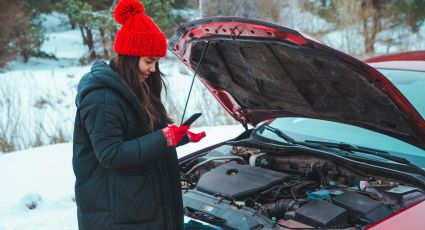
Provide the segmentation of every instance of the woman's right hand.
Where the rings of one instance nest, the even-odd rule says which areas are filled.
[[[189,128],[190,127],[186,125],[180,126],[172,125],[162,129],[162,132],[167,141],[167,146],[170,147],[176,147],[180,141],[184,140],[183,139],[186,135]]]

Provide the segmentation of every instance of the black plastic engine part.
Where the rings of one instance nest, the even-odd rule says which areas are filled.
[[[231,162],[213,169],[202,176],[198,182],[196,189],[212,195],[218,194],[222,196],[232,197],[236,199],[245,197],[264,190],[272,186],[283,182],[290,175],[286,174],[248,165],[240,165],[235,162]]]
[[[308,225],[312,226],[316,228],[334,228],[343,227],[347,225],[348,221],[347,211],[343,208],[337,206],[325,201],[317,199],[318,200],[313,200],[309,202],[295,211],[295,220]]]
[[[420,201],[425,200],[425,197],[424,193],[413,187],[402,185],[400,185],[393,188],[386,190],[386,194],[396,200],[398,204],[399,203],[401,207],[400,208],[413,204]]]
[[[253,229],[262,227],[265,229],[271,229],[274,225],[273,221],[263,215],[259,215],[258,211],[245,206],[239,208],[235,208],[230,201],[223,199],[223,200],[215,197],[208,194],[193,190],[191,190],[183,194],[183,205],[186,210],[186,215],[223,228],[226,229]]]
[[[334,204],[335,204],[344,208],[347,209],[350,217],[355,222],[361,224],[365,224],[364,221],[365,220],[372,222],[376,222],[392,214],[392,210],[388,208],[382,203],[360,194],[356,192],[346,192],[334,198]]]
[[[276,202],[263,205],[266,209],[268,213],[269,217],[276,217],[277,219],[284,218],[286,212],[290,211],[294,211],[300,207],[300,203],[295,200],[289,199],[284,199],[276,201]]]

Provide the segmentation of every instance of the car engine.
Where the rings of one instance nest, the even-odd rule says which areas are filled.
[[[402,209],[425,199],[425,195],[422,190],[412,185],[389,178],[369,174],[355,169],[329,158],[322,157],[307,153],[287,153],[283,154],[262,149],[242,146],[223,145],[217,148],[210,150],[201,156],[190,160],[181,165],[182,169],[181,177],[183,193],[183,201],[186,215],[215,225],[227,229],[307,229],[311,228],[332,229],[360,229],[379,221]]]

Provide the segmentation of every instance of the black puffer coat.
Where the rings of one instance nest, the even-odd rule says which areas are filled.
[[[138,100],[117,74],[105,62],[96,61],[89,72],[80,81],[76,99],[77,111],[75,120],[73,146],[73,167],[76,178],[75,193],[79,228],[88,230],[127,229],[182,229],[183,224],[182,203],[177,157],[175,149],[166,146],[166,141],[160,129],[167,125],[164,118],[161,125],[158,125],[156,131],[149,133],[147,129],[146,116],[144,109],[140,106]]]

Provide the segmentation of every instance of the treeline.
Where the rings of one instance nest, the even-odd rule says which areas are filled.
[[[36,19],[44,9],[33,10],[30,6],[34,1],[20,1],[0,0],[0,56],[0,67],[4,66],[8,61],[19,55],[23,57],[26,62],[30,56],[38,56],[43,55],[39,49],[43,42],[43,35],[40,23]]]
[[[112,43],[114,39],[114,34],[118,28],[111,16],[113,8],[118,0],[17,0],[13,1],[7,0],[0,0],[0,35],[0,69],[9,61],[20,56],[24,62],[27,62],[31,56],[36,57],[43,57],[56,58],[50,54],[43,53],[40,49],[45,39],[43,28],[41,25],[41,15],[53,12],[58,12],[67,15],[69,24],[75,29],[79,29],[85,46],[87,46],[87,55],[81,59],[82,62],[89,61],[99,57],[110,57],[112,50]],[[180,9],[185,7],[190,0],[143,0],[146,11],[164,31],[168,36],[172,33],[177,25],[185,21],[185,19],[172,12],[173,9]]]
[[[180,12],[189,7],[197,9],[201,17],[216,16],[240,16],[263,19],[284,25],[290,26],[321,39],[325,35],[333,31],[353,28],[362,38],[361,51],[358,51],[357,41],[344,41],[357,49],[355,54],[374,54],[376,42],[379,42],[389,47],[403,43],[405,38],[413,33],[417,33],[425,18],[425,0],[263,0],[142,0],[147,12],[168,36],[172,34],[176,27],[187,20]],[[89,52],[79,60],[83,63],[101,57],[109,57],[112,53],[112,43],[118,26],[112,21],[111,12],[117,0],[0,0],[0,35],[0,68],[13,59],[20,56],[26,63],[31,56],[55,58],[52,54],[43,53],[40,48],[45,38],[40,18],[43,13],[57,12],[67,15],[69,24],[73,27],[80,30],[83,42]],[[326,21],[327,25],[323,28],[316,28],[308,18],[296,18],[300,9]],[[341,49],[346,52],[350,53],[354,50]],[[403,31],[396,34],[391,31]],[[352,37],[347,35],[347,39],[355,39]]]
[[[327,21],[333,24],[335,29],[341,29],[356,25],[360,25],[360,32],[363,38],[365,54],[375,54],[375,42],[380,42],[390,46],[405,39],[408,33],[394,34],[390,34],[393,31],[406,29],[413,33],[417,33],[420,27],[424,23],[425,17],[425,0],[335,0],[303,0],[304,9],[316,14]],[[378,36],[378,34],[387,31],[387,36]]]
[[[203,17],[219,15],[228,16],[238,16],[260,18],[284,25],[290,24],[303,32],[311,35],[319,39],[330,32],[338,30],[340,31],[350,29],[361,35],[363,41],[362,50],[343,50],[347,52],[361,56],[373,55],[375,52],[375,46],[378,41],[388,47],[405,42],[405,39],[412,34],[417,33],[420,27],[424,23],[425,17],[425,0],[234,0],[230,1],[226,0],[199,0],[201,12]],[[327,25],[322,28],[312,28],[310,18],[300,18],[293,14],[299,13],[298,8],[305,12],[309,12],[326,21]],[[357,41],[352,41],[357,38],[352,36],[347,36],[347,43],[357,43]],[[298,21],[294,22],[295,17]],[[358,45],[354,48],[359,49]]]

